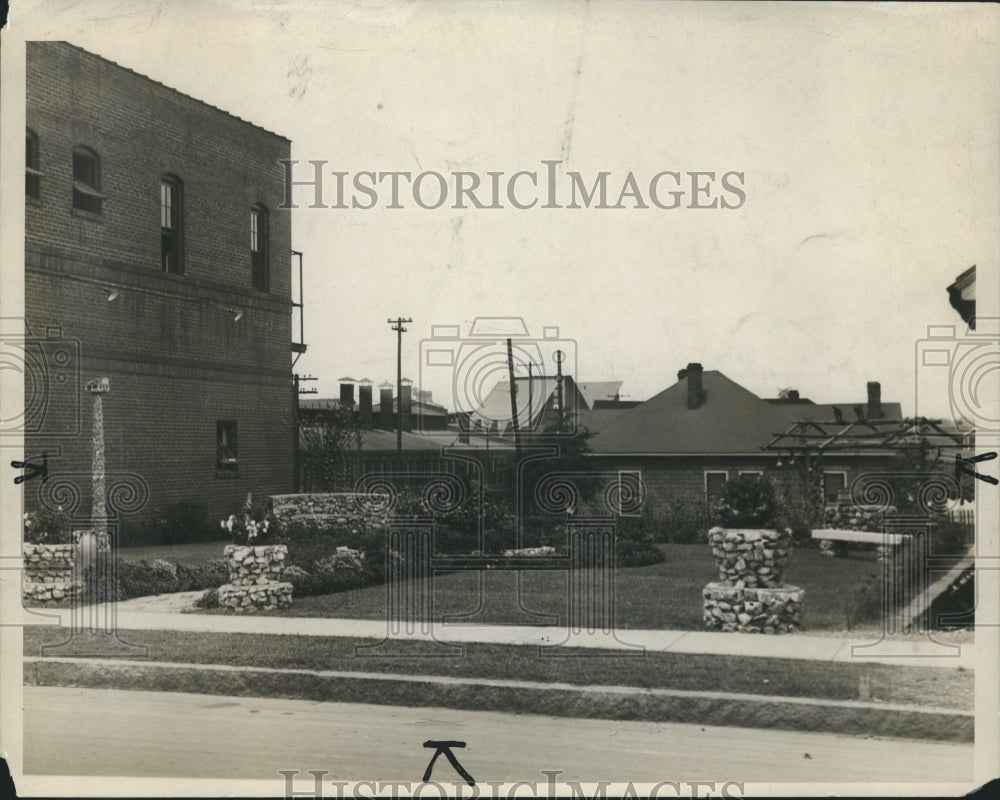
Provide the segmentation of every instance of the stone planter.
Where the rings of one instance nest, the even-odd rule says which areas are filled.
[[[287,556],[287,545],[227,545],[224,550],[228,566],[230,583],[238,586],[280,581],[284,568],[284,563]]]
[[[761,587],[772,588],[781,586],[782,580],[792,543],[790,534],[784,531],[753,529],[731,529],[716,527],[709,531],[708,538],[719,572],[720,581],[736,587]]]
[[[707,628],[730,632],[762,633],[771,634],[794,632],[801,627],[801,610],[804,592],[801,588],[790,586],[771,588],[742,588],[723,583],[708,583],[703,590],[704,621]]]
[[[221,606],[239,613],[276,609],[290,605],[292,601],[292,584],[281,580],[287,555],[287,545],[227,545],[224,549],[229,571],[229,583],[219,587],[219,601]]]
[[[81,586],[74,576],[77,548],[76,544],[38,544],[24,543],[23,548],[24,578],[22,585],[22,596],[25,602],[35,605],[71,601],[79,595]]]

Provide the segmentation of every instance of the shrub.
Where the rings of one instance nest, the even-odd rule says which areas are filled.
[[[283,580],[291,583],[293,587],[293,595],[298,597],[314,595],[323,593],[314,577],[307,571],[298,566],[293,565],[286,567],[283,573]]]
[[[777,503],[773,485],[769,479],[759,475],[744,474],[726,483],[723,492],[722,497],[715,510],[722,525],[730,528],[755,527],[766,528],[771,526],[774,522],[777,509]]]
[[[201,608],[219,608],[219,593],[217,588],[210,588],[197,600],[195,602],[195,606]]]
[[[313,575],[321,593],[332,593],[357,588],[365,584],[364,556],[359,557],[352,551],[336,554],[316,563]]]
[[[72,542],[72,535],[69,516],[63,512],[61,505],[57,511],[51,511],[46,509],[24,514],[24,541],[28,543],[41,544],[67,544]]]
[[[176,575],[179,587],[177,591],[192,591],[221,586],[229,581],[227,560],[223,558],[209,560],[199,564],[188,565],[180,564],[176,565]]]
[[[958,555],[964,553],[973,540],[973,533],[970,526],[944,518],[936,522],[931,529],[930,536],[930,552],[934,555]]]
[[[665,561],[665,554],[650,541],[622,539],[618,538],[616,542],[616,567],[641,567]]]

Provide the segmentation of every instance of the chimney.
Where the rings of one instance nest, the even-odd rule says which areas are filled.
[[[360,420],[363,425],[370,425],[373,418],[373,395],[372,382],[366,378],[359,381],[359,408]]]
[[[800,400],[800,395],[798,389],[790,389],[787,395],[787,399],[794,402]]]
[[[379,427],[386,430],[390,430],[394,429],[393,408],[393,397],[392,384],[386,382],[380,385],[380,398]]]
[[[408,432],[412,431],[412,382],[408,379],[404,378],[401,382],[399,402],[399,415],[400,425],[402,430]]]
[[[687,387],[688,409],[698,409],[705,399],[705,392],[702,387],[702,365],[699,363],[689,363],[685,370],[680,371],[685,374],[687,381]]]
[[[868,406],[868,419],[881,419],[883,416],[881,401],[881,387],[879,382],[867,382]]]
[[[340,378],[340,406],[346,408],[353,408],[355,404],[354,393],[354,379],[350,378]]]

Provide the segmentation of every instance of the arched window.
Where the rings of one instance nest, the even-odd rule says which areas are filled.
[[[269,241],[268,214],[267,209],[261,205],[256,205],[251,208],[250,217],[250,241],[252,284],[255,289],[262,292],[269,292],[269,284],[268,239]]]
[[[163,272],[175,274],[184,274],[183,255],[183,184],[176,176],[166,175],[161,178],[160,208],[161,212],[161,265]]]
[[[26,130],[25,192],[27,197],[38,199],[40,195],[40,179],[42,175],[39,169],[39,144],[37,135],[30,128]]]
[[[104,198],[100,191],[100,160],[97,153],[86,147],[79,146],[73,149],[73,176],[74,180],[73,195],[73,208],[80,210],[99,214],[102,210],[102,202]]]

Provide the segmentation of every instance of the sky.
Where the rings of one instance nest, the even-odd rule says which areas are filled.
[[[881,381],[883,400],[902,402],[904,414],[948,415],[949,379],[943,370],[916,366],[929,325],[956,326],[956,347],[964,346],[965,326],[949,305],[945,288],[967,267],[977,264],[980,314],[996,308],[1000,207],[1000,51],[994,6],[954,4],[488,3],[129,2],[15,2],[11,32],[22,39],[64,39],[292,139],[295,179],[311,177],[307,161],[325,160],[324,200],[335,191],[333,174],[400,171],[441,173],[450,184],[448,201],[438,209],[420,208],[404,181],[400,209],[391,209],[384,182],[374,208],[309,208],[311,188],[296,188],[292,247],[304,253],[306,352],[294,371],[314,376],[320,396],[336,396],[340,376],[395,381],[397,340],[386,319],[412,317],[403,340],[403,373],[452,409],[502,377],[502,354],[472,350],[468,328],[478,317],[517,317],[540,344],[525,347],[551,370],[556,346],[568,355],[565,370],[583,381],[619,380],[628,399],[644,400],[668,387],[688,362],[719,370],[761,397],[792,387],[817,402],[859,402],[869,380]],[[545,160],[554,161],[563,206],[575,171],[588,186],[605,171],[612,206],[630,172],[648,208],[627,197],[620,208],[543,208],[545,193],[520,177],[515,197],[542,199],[530,209],[505,208],[453,208],[455,172],[487,173],[535,171],[545,187]],[[659,209],[649,199],[649,180],[663,171],[678,172],[687,188],[679,208]],[[706,193],[692,196],[690,172],[715,173]],[[453,363],[428,364],[427,352],[451,348]],[[977,389],[1000,395],[995,366]],[[432,336],[450,324],[459,334],[442,347]],[[422,187],[432,205],[437,184],[433,174]],[[743,195],[721,188],[726,172]],[[690,208],[715,200],[736,208]],[[669,175],[659,196],[668,203]]]

